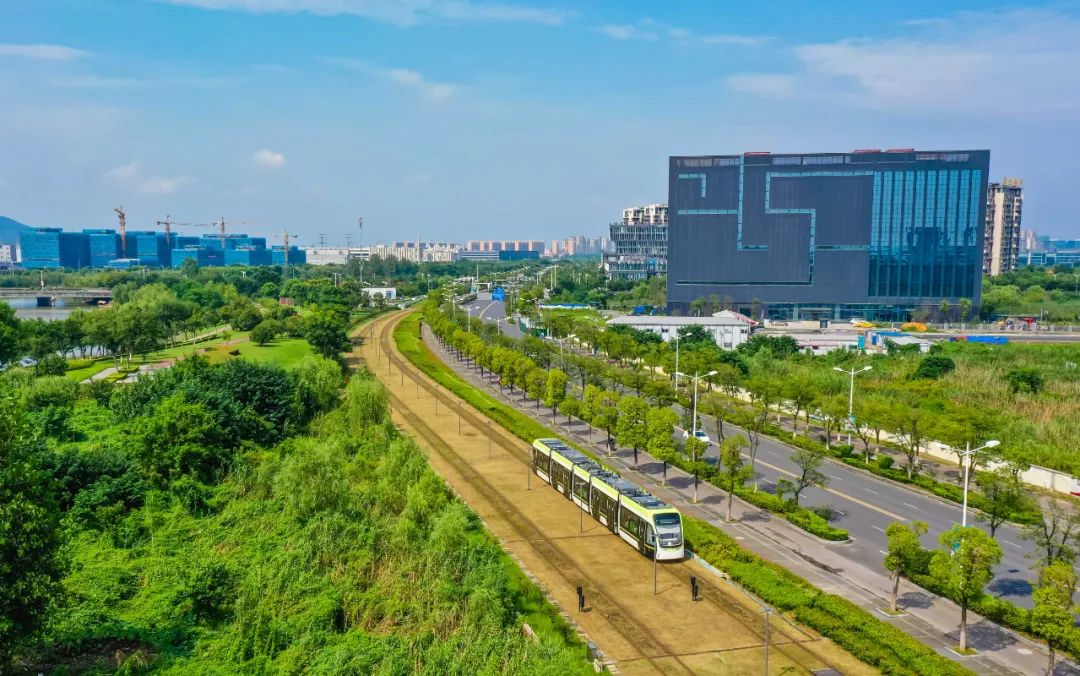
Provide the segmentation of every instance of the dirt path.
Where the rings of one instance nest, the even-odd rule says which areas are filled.
[[[526,445],[407,364],[392,342],[392,329],[404,315],[399,313],[377,322],[374,341],[366,341],[358,353],[389,389],[394,420],[417,440],[436,470],[483,520],[505,548],[535,577],[552,598],[623,673],[724,673],[761,673],[764,657],[764,629],[761,611],[695,562],[659,563],[653,594],[653,562],[641,556],[528,471]],[[776,618],[770,624],[769,673],[806,673],[831,667],[847,674],[874,672],[828,641]],[[690,576],[698,577],[701,597],[696,602],[690,599]],[[576,587],[584,587],[587,611],[578,613]]]

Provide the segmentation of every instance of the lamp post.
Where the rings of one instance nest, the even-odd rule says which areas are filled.
[[[871,370],[871,366],[867,365],[861,369],[855,369],[847,370],[840,367],[833,367],[833,370],[850,375],[848,419],[848,435],[847,442],[850,447],[852,442],[851,433],[853,414],[853,397],[854,381],[855,375]]]
[[[714,370],[704,374],[699,375],[696,371],[694,376],[689,376],[676,371],[676,376],[682,375],[685,378],[691,379],[694,383],[693,398],[693,403],[692,426],[691,435],[695,434],[698,430],[697,423],[697,399],[698,401],[697,391],[698,383],[701,379],[710,377],[718,373]]]
[[[970,449],[970,443],[967,444],[967,448],[962,454],[964,461],[964,485],[963,490],[962,527],[966,527],[967,509],[967,501],[970,470],[975,454],[982,450],[996,447],[1001,443],[997,440],[988,440],[984,445],[974,449]]]
[[[676,396],[678,396],[679,386],[679,343],[680,337],[678,331],[676,330],[674,341],[676,346],[675,365],[675,390]]]

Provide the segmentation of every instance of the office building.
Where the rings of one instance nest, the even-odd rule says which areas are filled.
[[[119,234],[114,229],[101,229],[91,230],[82,230],[86,237],[89,250],[90,266],[100,268],[106,267],[110,261],[121,257],[121,242]]]
[[[1017,178],[1004,178],[1002,182],[989,183],[987,194],[982,274],[990,276],[996,276],[1016,269],[1020,251],[1023,181]]]
[[[0,244],[0,268],[7,269],[13,266],[16,261],[16,249],[14,245],[8,244]]]
[[[90,252],[88,238],[84,233],[73,233],[65,232],[60,228],[31,228],[20,233],[20,246],[23,258],[21,265],[28,269],[48,269],[53,268],[78,269],[90,266]]]
[[[669,166],[668,309],[671,314],[689,315],[695,299],[722,303],[746,315],[779,319],[863,318],[892,321],[931,315],[945,299],[955,309],[962,298],[970,300],[976,313],[980,298],[989,151],[921,151],[898,149],[808,154],[749,153],[742,155],[671,157]]]
[[[170,251],[166,241],[164,233],[153,231],[129,231],[126,234],[127,246],[126,254],[129,259],[137,259],[141,265],[152,267],[167,267],[171,265]]]
[[[612,252],[603,257],[605,273],[609,279],[624,281],[639,281],[666,272],[668,252],[668,205],[654,204],[645,206],[623,209],[623,221],[610,224],[610,247]]]

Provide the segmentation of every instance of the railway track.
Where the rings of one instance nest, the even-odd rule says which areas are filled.
[[[407,399],[388,388],[392,405],[400,417],[465,481],[479,490],[489,505],[510,527],[519,539],[526,542],[563,580],[569,588],[584,587],[591,607],[612,626],[628,644],[636,647],[640,655],[638,659],[622,659],[620,663],[645,663],[659,673],[696,673],[682,658],[702,653],[681,652],[645,629],[649,625],[629,607],[615,598],[594,575],[585,573],[563,550],[559,543],[581,539],[551,537],[465,459],[432,423],[410,409]],[[402,384],[407,373],[420,390],[444,404],[448,413],[455,410],[461,417],[461,424],[470,427],[477,436],[490,432],[492,448],[497,448],[529,471],[526,444],[497,424],[492,423],[469,406],[458,404],[461,400],[419,374],[416,368],[397,355],[392,334],[403,314],[378,323],[376,364],[368,364],[376,374],[385,365],[387,378],[397,374]],[[729,592],[685,562],[663,563],[663,570],[672,576],[689,591],[691,576],[699,577],[699,599],[724,615],[728,615],[763,644],[765,639],[762,617],[745,605],[731,599]],[[828,661],[813,648],[823,640],[789,624],[772,623],[769,649],[783,655],[794,664],[828,666]],[[703,653],[717,653],[721,650],[708,650]]]

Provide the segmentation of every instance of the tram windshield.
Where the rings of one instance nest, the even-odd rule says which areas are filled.
[[[680,524],[680,517],[676,514],[660,514],[655,517],[655,522],[658,527],[678,527]]]

